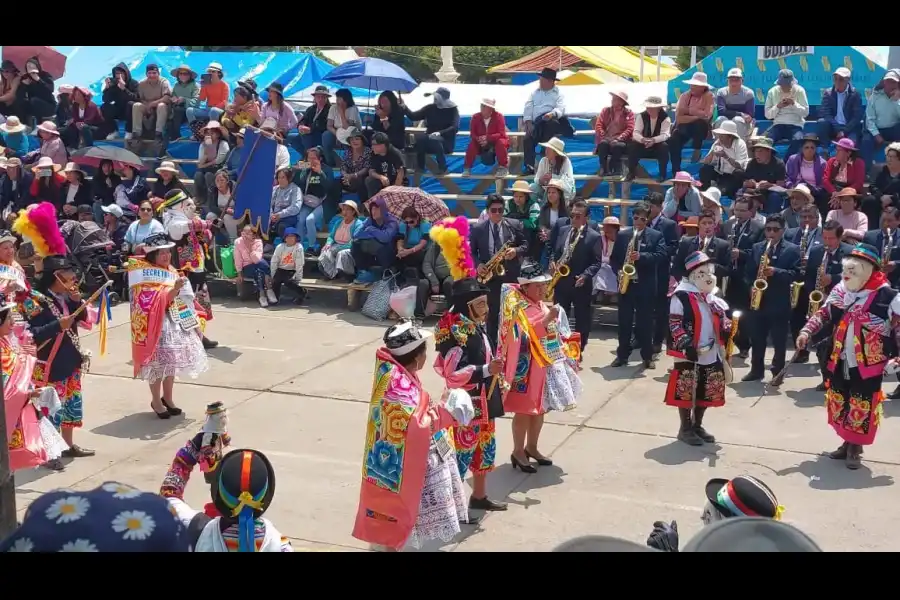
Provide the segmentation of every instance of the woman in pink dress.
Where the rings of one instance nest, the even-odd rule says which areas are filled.
[[[565,312],[557,305],[550,305],[544,301],[550,279],[538,263],[526,262],[522,267],[517,285],[504,284],[501,295],[500,340],[500,355],[505,359],[505,379],[510,387],[504,399],[504,411],[514,413],[512,427],[514,448],[511,457],[512,466],[530,474],[537,471],[529,461],[533,459],[541,466],[551,466],[553,462],[538,451],[538,441],[544,422],[544,414],[549,411],[574,409],[583,386],[576,372],[577,362],[580,358],[580,335],[571,331]]]

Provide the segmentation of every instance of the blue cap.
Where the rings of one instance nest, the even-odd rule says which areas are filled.
[[[295,236],[299,239],[299,234],[296,228],[292,227],[289,227],[284,230],[283,237],[286,237],[290,235],[294,235]]]

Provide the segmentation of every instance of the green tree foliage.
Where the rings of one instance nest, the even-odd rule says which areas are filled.
[[[691,67],[691,46],[681,46],[675,60],[676,66],[683,71]],[[699,62],[708,55],[718,50],[722,46],[698,46],[696,60]]]

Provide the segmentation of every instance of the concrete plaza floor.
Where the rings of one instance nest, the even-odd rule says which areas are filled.
[[[669,358],[662,359],[654,371],[642,371],[637,361],[624,368],[610,369],[616,330],[603,328],[595,332],[584,358],[584,395],[575,411],[548,414],[540,449],[556,463],[530,475],[510,469],[510,420],[498,421],[498,467],[489,479],[490,496],[510,502],[509,512],[489,514],[477,527],[469,526],[451,544],[433,544],[425,550],[500,551],[545,551],[570,538],[589,533],[615,535],[643,543],[656,520],[677,520],[683,541],[699,529],[706,481],[749,472],[769,483],[786,509],[785,519],[809,533],[825,550],[897,550],[893,529],[900,524],[900,510],[891,498],[900,468],[900,402],[885,402],[885,420],[875,445],[867,449],[863,468],[854,472],[818,453],[837,447],[839,440],[826,424],[822,394],[812,390],[818,380],[815,365],[794,365],[782,389],[754,403],[763,390],[762,384],[736,384],[729,390],[727,407],[710,411],[705,424],[720,442],[695,449],[676,442],[677,414],[662,404]],[[95,353],[92,371],[84,380],[85,428],[76,433],[76,442],[98,451],[96,457],[70,460],[60,474],[37,468],[16,474],[19,515],[39,494],[59,487],[89,489],[111,479],[156,491],[177,450],[200,428],[206,403],[223,400],[229,409],[234,446],[260,449],[271,458],[277,473],[277,494],[268,515],[300,551],[354,551],[367,547],[350,536],[357,504],[365,420],[374,358],[385,327],[356,313],[342,312],[339,300],[266,310],[232,300],[218,300],[208,334],[222,345],[211,352],[211,370],[195,381],[177,384],[174,396],[187,415],[162,422],[150,411],[147,385],[132,379],[127,306],[115,308],[108,356],[99,359],[96,334],[84,336],[84,345]],[[209,496],[199,473],[188,487],[186,500],[199,509]],[[422,377],[430,393],[441,393],[440,380],[429,367]],[[738,358],[736,380],[748,371]]]

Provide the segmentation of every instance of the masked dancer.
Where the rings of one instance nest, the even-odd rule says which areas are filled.
[[[384,346],[377,350],[372,397],[370,401],[363,458],[363,472],[358,509],[352,535],[373,545],[376,550],[399,551],[409,541],[419,549],[426,540],[437,539],[448,543],[460,530],[460,523],[468,520],[464,489],[448,428],[456,422],[443,398],[435,403],[423,388],[419,374],[426,364],[428,332],[421,331],[409,319],[403,319],[384,333]],[[413,316],[414,302],[405,310],[394,309],[403,316]],[[466,412],[471,418],[471,401]]]
[[[165,202],[156,210],[163,212],[163,222],[166,232],[175,245],[175,257],[174,266],[186,275],[192,287],[196,301],[197,314],[201,322],[202,342],[204,349],[211,349],[218,346],[218,342],[208,339],[205,335],[207,322],[213,319],[213,315],[206,280],[205,264],[208,246],[211,236],[210,223],[196,215],[196,206],[193,200],[180,190],[172,190],[166,194]]]
[[[489,311],[488,299],[489,289],[475,278],[474,262],[468,242],[468,221],[462,216],[437,223],[430,232],[431,239],[440,246],[450,268],[453,279],[450,307],[439,321],[435,331],[435,340],[438,356],[435,362],[435,370],[444,378],[447,389],[464,389],[471,397],[474,408],[474,415],[470,423],[453,427],[454,440],[460,477],[471,471],[473,492],[469,500],[469,509],[492,511],[504,511],[508,505],[490,499],[487,495],[486,485],[487,475],[495,468],[496,450],[495,419],[503,416],[502,387],[499,382],[492,386],[493,377],[500,375],[504,362],[495,356],[495,349],[484,327]]]
[[[27,323],[37,349],[37,363],[33,372],[33,380],[36,387],[53,386],[57,392],[62,407],[53,417],[54,425],[58,428],[68,448],[61,453],[63,457],[72,458],[93,456],[96,452],[74,444],[74,430],[83,426],[82,374],[89,367],[90,353],[82,350],[78,333],[78,326],[90,330],[97,311],[90,307],[83,307],[76,276],[76,269],[66,256],[68,251],[57,224],[55,206],[46,202],[30,206],[19,214],[12,229],[31,242],[37,255],[42,258],[42,269],[33,288],[17,295],[17,310]]]
[[[725,403],[726,384],[730,382],[725,370],[730,371],[728,348],[731,322],[726,315],[728,307],[724,301],[713,294],[716,287],[715,263],[703,252],[695,252],[688,256],[685,266],[686,275],[678,285],[671,299],[669,322],[672,345],[667,353],[675,359],[674,368],[670,374],[665,401],[667,405],[679,408],[680,427],[677,438],[684,443],[695,446],[716,442],[714,437],[703,428],[704,413],[711,407],[722,407]]]
[[[796,342],[797,350],[804,350],[811,341],[823,340],[830,350],[827,366],[825,401],[828,422],[843,441],[838,449],[827,454],[832,458],[845,461],[848,469],[859,469],[864,446],[873,444],[883,416],[882,402],[885,397],[881,389],[884,369],[890,357],[896,357],[900,335],[900,301],[897,290],[891,288],[882,269],[878,250],[866,244],[858,244],[843,261],[842,280],[833,288],[822,306],[801,330]]]
[[[499,353],[505,362],[503,380],[511,385],[504,399],[504,410],[514,414],[512,424],[514,448],[510,459],[513,466],[527,473],[537,472],[529,460],[534,459],[539,466],[551,466],[553,462],[538,450],[538,441],[544,422],[545,413],[556,410],[573,410],[582,390],[582,383],[576,372],[581,354],[580,334],[571,332],[565,312],[559,305],[552,305],[544,301],[551,277],[544,272],[539,263],[526,261],[518,278],[518,285],[504,284],[501,300],[500,345]]]
[[[127,267],[131,302],[132,358],[135,377],[139,377],[149,383],[151,394],[151,408],[161,420],[182,414],[182,410],[174,405],[174,380],[177,375],[195,378],[208,369],[208,359],[201,343],[200,320],[195,309],[195,299],[188,279],[179,275],[171,263],[173,243],[163,234],[155,234],[144,240],[145,256],[141,259],[133,259]]]

